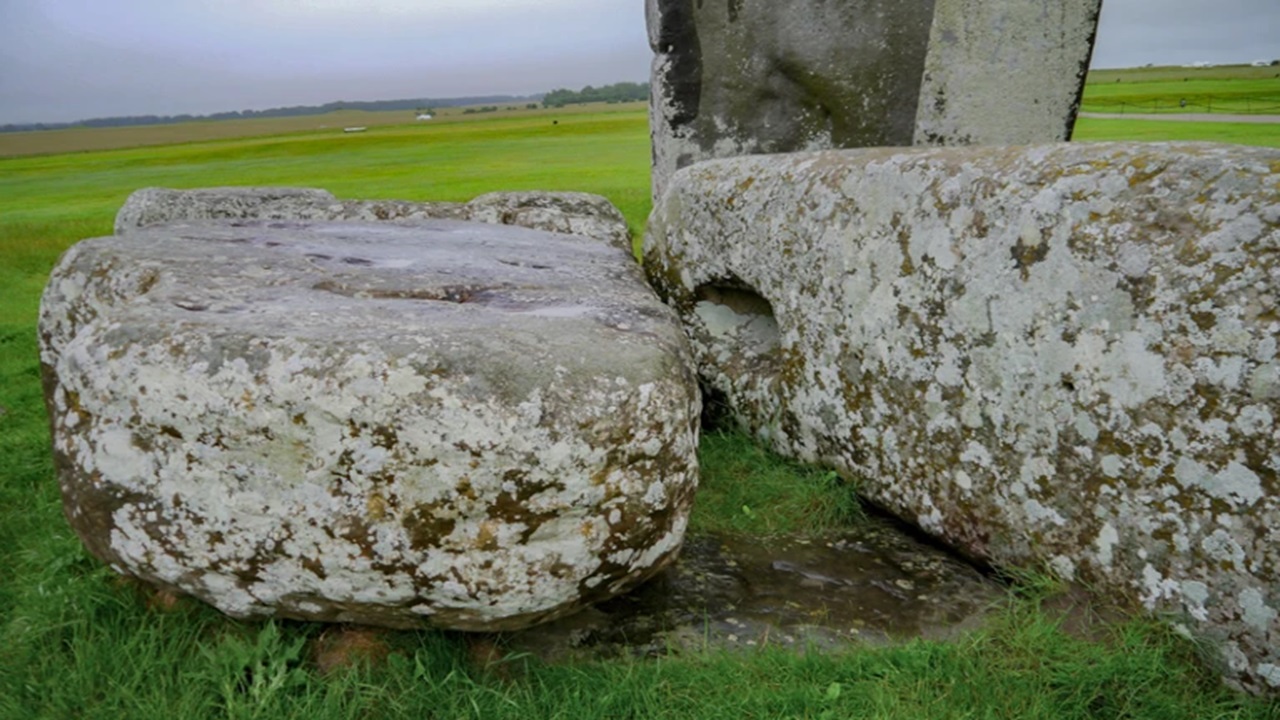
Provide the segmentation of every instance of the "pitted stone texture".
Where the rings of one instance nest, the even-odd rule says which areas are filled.
[[[837,3],[824,0],[706,3],[689,0],[646,0],[650,43],[654,52],[651,121],[654,150],[653,194],[657,200],[675,170],[709,158],[820,149],[941,144],[1053,142],[1070,138],[1091,53],[1100,0],[1012,0],[997,3],[968,0],[853,0]]]
[[[670,562],[681,544],[697,476],[696,449],[700,402],[684,335],[672,311],[657,301],[630,254],[592,239],[499,226],[438,220],[413,225],[239,221],[171,224],[78,243],[59,262],[41,303],[41,351],[58,468],[68,519],[92,552],[121,571],[194,595],[237,617],[274,616],[404,627],[432,626],[468,630],[515,629],[560,616],[633,587]]]
[[[1280,150],[1230,146],[1098,144],[1014,148],[838,151],[712,161],[682,171],[651,219],[645,257],[650,280],[683,316],[701,375],[741,423],[783,453],[856,474],[869,498],[969,553],[1003,564],[1043,567],[1158,613],[1175,613],[1195,634],[1217,642],[1227,674],[1253,690],[1280,690],[1280,481],[1280,355]]]
[[[606,241],[628,252],[632,251],[631,237],[624,215],[603,196],[585,193],[502,192],[482,195],[465,204],[468,216],[472,221],[521,226],[547,231],[579,235]]]
[[[254,188],[228,187],[190,190],[173,190],[165,188],[146,188],[133,192],[118,212],[114,224],[115,235],[123,235],[138,228],[180,220],[240,219],[251,218],[283,220],[327,220],[341,202],[330,193],[320,189],[276,187]]]
[[[118,213],[115,223],[115,234],[124,235],[142,227],[178,221],[256,219],[275,220],[368,221],[414,221],[436,219],[464,220],[520,226],[540,230],[585,236],[631,250],[630,233],[624,217],[606,198],[588,193],[562,192],[501,192],[482,195],[467,203],[378,200],[343,201],[321,189],[268,187],[262,188],[221,187],[189,190],[146,188],[133,193]]]

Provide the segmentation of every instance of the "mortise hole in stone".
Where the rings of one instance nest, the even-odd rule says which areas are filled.
[[[740,281],[730,279],[725,281],[700,286],[695,292],[696,305],[694,311],[706,332],[708,341],[720,350],[728,351],[731,358],[738,361],[777,361],[781,344],[781,335],[772,305],[768,300]],[[720,357],[720,351],[712,354]]]
[[[687,323],[695,354],[699,360],[704,396],[703,427],[714,428],[724,424],[725,417],[732,416],[735,402],[730,396],[742,391],[748,396],[758,393],[773,394],[780,383],[784,364],[780,329],[771,303],[748,285],[734,277],[697,287],[694,294],[695,305]],[[729,383],[736,389],[729,393]]]

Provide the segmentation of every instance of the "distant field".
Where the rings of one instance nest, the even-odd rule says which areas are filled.
[[[1225,81],[1273,79],[1280,76],[1280,66],[1255,67],[1251,65],[1222,65],[1204,68],[1191,68],[1180,66],[1158,66],[1118,69],[1095,68],[1089,72],[1087,83],[1091,85],[1107,85],[1118,81],[1136,83],[1197,81]]]
[[[1116,70],[1093,70],[1089,75],[1083,99],[1083,111],[1109,113],[1175,113],[1280,114],[1280,67],[1224,66],[1208,68],[1159,67]]]
[[[0,158],[0,322],[33,322],[38,292],[59,252],[76,240],[110,233],[114,214],[132,190],[150,186],[181,188],[226,185],[284,185],[321,187],[347,198],[463,201],[494,190],[578,190],[603,194],[622,210],[637,236],[650,210],[648,116],[642,111],[610,112],[569,109],[543,113],[487,114],[434,123],[370,127],[366,133],[309,132],[106,151]]]
[[[643,113],[645,103],[581,105],[558,109],[528,109],[523,104],[499,105],[498,112],[467,114],[468,107],[438,110],[435,120],[420,122],[411,111],[372,112],[350,111],[299,117],[194,122],[177,124],[113,128],[84,128],[18,133],[0,133],[0,158],[181,144],[257,137],[294,135],[311,139],[323,136],[341,136],[345,127],[384,128],[398,126],[409,128],[512,118],[555,120],[590,113]],[[1082,106],[1083,111],[1110,114],[1153,113],[1280,114],[1280,68],[1238,65],[1205,68],[1155,67],[1125,69],[1095,69],[1089,73]],[[1274,129],[1229,127],[1169,127],[1082,119],[1076,136],[1080,139],[1194,139],[1276,146],[1278,141]]]
[[[366,112],[362,111],[342,111],[319,115],[239,120],[204,121],[170,124],[106,128],[80,128],[0,134],[0,157],[106,150],[288,134],[313,134],[340,135],[347,126],[372,128],[399,125],[426,126],[476,120],[515,117],[545,118],[549,121],[564,115],[579,115],[585,112],[596,113],[631,112],[644,107],[645,103],[609,104],[599,103],[556,109],[528,109],[522,104],[511,106],[502,105],[497,112],[467,114],[468,108],[447,108],[438,110],[433,121],[417,121],[413,111]]]

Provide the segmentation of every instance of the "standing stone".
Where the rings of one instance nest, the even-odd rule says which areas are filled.
[[[859,489],[876,503],[973,556],[1012,566],[1047,568],[1120,601],[1168,615],[1216,648],[1226,674],[1253,690],[1280,692],[1280,254],[1280,150],[1222,145],[1061,144],[1056,146],[835,151],[708,161],[680,172],[651,219],[644,255],[649,278],[686,322],[700,376],[738,421],[782,454],[827,464],[859,478]]]
[[[696,482],[699,398],[685,339],[673,313],[656,299],[628,251],[588,238],[493,225],[434,220],[408,224],[244,220],[161,225],[80,243],[63,255],[40,306],[41,359],[66,516],[91,552],[120,571],[201,598],[233,616],[272,616],[405,627],[508,631],[551,619],[632,588],[672,561],[681,543]]]
[[[1069,140],[1091,54],[1100,0],[1012,0],[997,3],[974,0],[807,0],[703,2],[699,0],[646,0],[650,42],[655,53],[651,113],[654,154],[653,192],[656,203],[675,170],[704,159],[806,150],[922,144],[1023,143]]]
[[[915,128],[915,145],[1016,145],[1070,140],[1089,67],[1102,0],[937,0]]]

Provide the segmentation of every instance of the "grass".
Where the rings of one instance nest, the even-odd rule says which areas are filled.
[[[30,664],[0,678],[0,711],[5,717],[146,718],[513,718],[749,718],[1054,719],[1266,718],[1266,708],[1211,689],[1192,666],[1187,647],[1153,626],[1131,625],[1116,633],[1109,645],[1074,640],[1032,609],[1011,610],[996,625],[952,643],[916,642],[900,647],[835,656],[764,649],[748,655],[708,653],[679,658],[549,667],[516,660],[505,673],[475,668],[458,639],[440,633],[402,633],[385,664],[357,666],[322,677],[308,666],[307,645],[317,628],[290,623],[234,624],[197,609],[162,616],[131,610],[128,596],[103,593],[79,609],[87,615],[67,624],[44,651],[21,658]]]
[[[1280,114],[1280,67],[1225,66],[1208,68],[1155,67],[1119,70],[1094,70],[1089,75],[1083,99],[1082,111],[1102,113],[1216,113],[1239,114]]]
[[[375,112],[344,110],[325,114],[292,117],[192,122],[160,125],[99,128],[69,128],[51,131],[0,133],[0,157],[123,149],[134,147],[167,145],[272,135],[298,134],[341,135],[344,128],[360,126],[370,128],[411,124],[422,125],[411,111],[391,111]],[[487,119],[524,118],[543,118],[550,123],[567,114],[633,112],[643,106],[639,103],[613,104],[597,103],[567,109],[527,109],[521,105],[515,110],[502,109],[479,116]],[[430,126],[473,121],[476,117],[466,114],[468,107],[438,109]]]
[[[1168,141],[1192,141],[1229,143],[1259,146],[1280,147],[1280,123],[1263,124],[1255,123],[1198,122],[1089,118],[1080,118],[1076,125],[1074,140],[1078,142],[1111,141],[1138,141],[1145,142]]]
[[[1091,92],[1101,87],[1110,87],[1117,84],[1138,85],[1156,83],[1207,82],[1220,83],[1230,83],[1240,81],[1272,80],[1280,76],[1280,66],[1216,65],[1210,67],[1200,68],[1177,66],[1157,66],[1117,69],[1095,68],[1088,73],[1086,91]]]
[[[635,718],[658,717],[739,718],[1230,718],[1245,720],[1280,717],[1275,705],[1229,693],[1197,659],[1197,648],[1152,623],[1136,622],[1118,627],[1105,643],[1068,636],[1039,605],[1038,596],[1012,598],[992,626],[957,641],[798,656],[768,649],[747,655],[695,654],[656,660],[551,667],[519,658],[497,669],[476,661],[466,638],[445,633],[396,633],[388,660],[324,675],[311,655],[322,628],[304,623],[238,623],[192,602],[173,608],[119,579],[88,556],[63,520],[49,451],[36,354],[35,325],[39,293],[58,254],[80,238],[109,233],[113,214],[130,191],[148,185],[290,184],[326,187],[346,197],[465,200],[481,192],[502,189],[574,189],[601,193],[619,205],[637,233],[649,211],[647,131],[643,112],[600,113],[579,111],[557,114],[558,124],[517,113],[432,125],[388,125],[354,136],[310,132],[115,151],[0,158],[0,569],[0,718]],[[745,533],[818,532],[860,517],[849,488],[826,472],[789,463],[758,449],[738,433],[709,433],[703,442],[704,482],[694,520],[695,530]],[[1083,134],[1101,140],[1111,126],[1082,124]],[[1181,124],[1158,123],[1161,130],[1178,131]]]
[[[767,536],[788,533],[815,535],[852,524],[864,517],[853,488],[833,472],[789,461],[754,444],[740,432],[717,431],[703,434],[700,450],[700,460],[703,472],[697,500],[690,522],[692,531]]]

